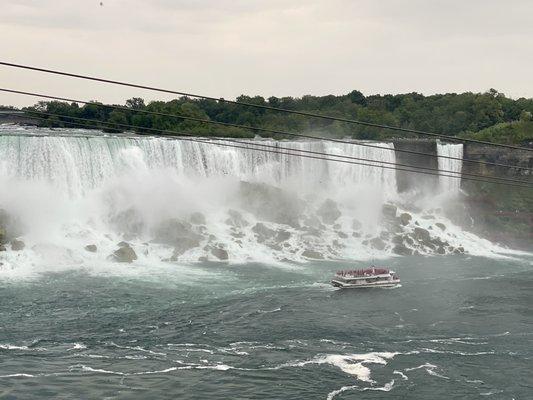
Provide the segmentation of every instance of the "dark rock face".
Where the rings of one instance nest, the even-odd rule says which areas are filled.
[[[324,201],[317,211],[317,215],[319,215],[324,223],[328,225],[334,224],[337,219],[342,215],[338,207],[337,203],[330,199]]]
[[[6,249],[5,245],[0,245],[0,252],[4,252],[8,250]]]
[[[371,239],[369,242],[372,248],[379,250],[384,250],[386,246],[385,242],[380,238],[378,237]]]
[[[240,185],[240,195],[242,208],[252,213],[257,217],[265,221],[286,224],[295,228],[299,228],[299,221],[306,204],[296,196],[271,185],[245,182],[241,180]]]
[[[122,263],[131,263],[135,260],[137,260],[137,256],[134,250],[129,244],[125,242],[118,243],[119,249],[113,252],[110,258],[114,261]]]
[[[311,259],[324,259],[324,256],[319,252],[314,250],[308,249],[306,249],[302,254],[302,256]]]
[[[241,228],[245,227],[249,225],[248,221],[247,221],[243,218],[242,214],[235,210],[230,209],[228,212],[229,218],[225,221],[227,225],[229,225],[237,228]]]
[[[206,225],[206,220],[205,215],[200,212],[195,212],[190,215],[190,221],[192,224],[199,225]]]
[[[97,246],[93,244],[92,244],[85,246],[85,248],[84,249],[89,252],[96,253],[97,251]]]
[[[274,238],[276,234],[276,231],[267,227],[265,224],[261,223],[256,223],[252,229],[256,236],[257,240],[259,243],[263,243],[270,239]]]
[[[412,218],[411,214],[407,213],[401,213],[399,219],[400,217],[400,222],[403,226],[407,226],[410,222],[412,219]]]
[[[201,242],[204,238],[201,234],[197,233],[191,223],[177,219],[170,219],[160,224],[156,230],[154,241],[158,243],[169,245],[174,247],[174,251],[171,260],[176,262],[178,257],[187,251],[196,247],[199,247]]]
[[[446,230],[446,226],[442,223],[439,222],[435,223],[435,226],[439,227],[442,231]]]
[[[141,216],[137,210],[131,208],[124,211],[118,213],[114,215],[110,218],[110,224],[118,231],[124,234],[124,235],[128,240],[139,236],[143,232],[144,228],[144,222]]]
[[[428,230],[419,227],[415,227],[414,232],[414,238],[422,242],[429,242],[430,240],[430,234]]]
[[[398,255],[404,255],[402,256],[412,255],[413,253],[413,251],[402,244],[397,244],[392,250],[392,252]]]
[[[14,251],[20,251],[24,249],[25,247],[25,243],[22,241],[17,239],[13,239],[11,242],[11,250]]]
[[[217,248],[212,248],[211,250],[211,254],[220,260],[228,260],[229,256],[227,251],[221,248]]]
[[[382,207],[382,214],[386,217],[392,218],[396,217],[397,209],[397,207],[391,204],[384,204]]]

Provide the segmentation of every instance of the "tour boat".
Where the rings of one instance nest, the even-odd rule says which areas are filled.
[[[385,268],[380,268],[373,266],[367,269],[351,270],[338,271],[333,279],[332,278],[331,284],[336,287],[343,288],[352,288],[393,287],[397,286],[400,282],[399,277],[392,271]]]

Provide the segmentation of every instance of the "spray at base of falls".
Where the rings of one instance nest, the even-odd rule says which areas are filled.
[[[134,264],[147,265],[205,260],[237,262],[257,261],[269,263],[288,260],[301,261],[308,259],[366,259],[387,257],[396,254],[443,254],[467,252],[474,254],[488,254],[504,250],[455,226],[438,211],[438,199],[431,199],[433,207],[414,212],[401,205],[406,200],[396,191],[396,176],[394,170],[316,160],[252,150],[222,147],[201,143],[159,138],[105,137],[94,132],[66,130],[59,133],[89,135],[84,137],[58,135],[58,131],[33,128],[14,131],[25,134],[0,136],[0,207],[10,215],[26,244],[25,250],[0,252],[3,271],[15,268],[43,269],[114,264],[113,254],[121,241],[127,241],[138,257]],[[396,162],[392,143],[380,143],[381,149],[318,141],[260,141],[270,145],[374,159],[380,162]],[[458,154],[457,145],[439,145],[439,154]],[[460,162],[448,161],[447,169],[461,169]],[[86,251],[86,245],[96,245],[96,252]],[[440,184],[447,188],[453,183],[441,179]]]

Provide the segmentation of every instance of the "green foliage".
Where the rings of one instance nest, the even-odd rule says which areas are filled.
[[[442,94],[427,96],[416,93],[365,96],[356,89],[345,95],[312,96],[308,94],[300,98],[284,97],[239,96],[237,100],[241,102],[353,119],[366,122],[466,137],[477,137],[507,143],[520,143],[531,139],[531,116],[533,112],[533,99],[509,99],[496,90],[492,89],[485,93]],[[398,136],[411,137],[416,135],[396,131],[307,117],[213,100],[194,99],[183,97],[166,102],[156,101],[146,104],[142,98],[133,98],[126,101],[126,110],[114,110],[97,102],[82,105],[54,101],[38,103],[30,109],[73,117],[92,119],[107,123],[102,125],[97,122],[86,123],[86,127],[101,128],[114,132],[125,130],[119,124],[134,125],[136,132],[148,132],[152,129],[162,130],[161,134],[191,134],[201,136],[220,136],[253,137],[257,134],[282,138],[286,135],[270,135],[253,129],[256,128],[305,133],[313,132],[334,137],[349,137],[361,139],[385,139]],[[249,129],[215,125],[172,117],[140,113],[143,110],[165,114],[181,115],[202,120],[210,120],[247,126]],[[44,124],[54,126],[65,125],[69,118],[57,118]]]

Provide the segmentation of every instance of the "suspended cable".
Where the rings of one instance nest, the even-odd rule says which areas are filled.
[[[161,116],[193,121],[210,124],[232,127],[280,135],[284,135],[296,137],[329,141],[339,143],[380,149],[411,154],[421,155],[436,158],[450,159],[465,162],[501,167],[533,171],[531,168],[485,161],[474,160],[457,157],[440,155],[401,149],[394,149],[384,148],[378,145],[368,143],[348,141],[348,140],[324,138],[315,136],[265,128],[256,128],[237,124],[215,121],[193,117],[186,116],[139,109],[132,109],[127,107],[115,105],[110,105],[62,97],[3,88],[0,88],[0,91],[24,95],[77,103],[97,106],[124,111],[129,113],[136,112],[150,115]]]
[[[504,144],[500,144],[474,139],[458,138],[453,136],[412,129],[379,124],[344,118],[330,116],[314,113],[302,111],[285,109],[282,108],[224,99],[178,91],[137,84],[85,75],[77,74],[61,71],[31,66],[0,61],[0,65],[52,74],[106,83],[136,88],[189,97],[216,101],[279,112],[304,116],[365,126],[399,131],[409,133],[441,138],[453,141],[468,143],[474,143],[518,150],[533,152],[533,148],[529,148]]]
[[[81,118],[58,114],[35,111],[31,111],[33,113],[78,121],[102,124],[107,125],[111,129],[115,129],[119,127],[131,129],[141,129],[162,134],[171,134],[161,136],[161,138],[168,138],[169,136],[174,139],[190,141],[227,147],[248,149],[258,151],[281,154],[320,160],[338,162],[347,164],[358,165],[374,168],[389,169],[415,173],[440,177],[445,177],[510,186],[527,188],[531,187],[522,184],[493,181],[485,179],[470,178],[463,178],[459,175],[453,175],[429,172],[393,166],[377,165],[382,163],[381,161],[361,158],[364,162],[351,161],[334,158],[330,158],[298,153],[298,150],[281,147],[277,150],[269,150],[259,147],[262,145],[256,143],[244,142],[232,139],[224,139],[224,141],[237,144],[221,143],[221,140],[212,141],[208,139],[200,139],[191,134],[187,134],[191,137],[174,136],[180,132],[168,130],[141,127],[127,124],[104,122],[95,119]],[[77,122],[59,121],[65,123],[84,127],[88,125]]]

